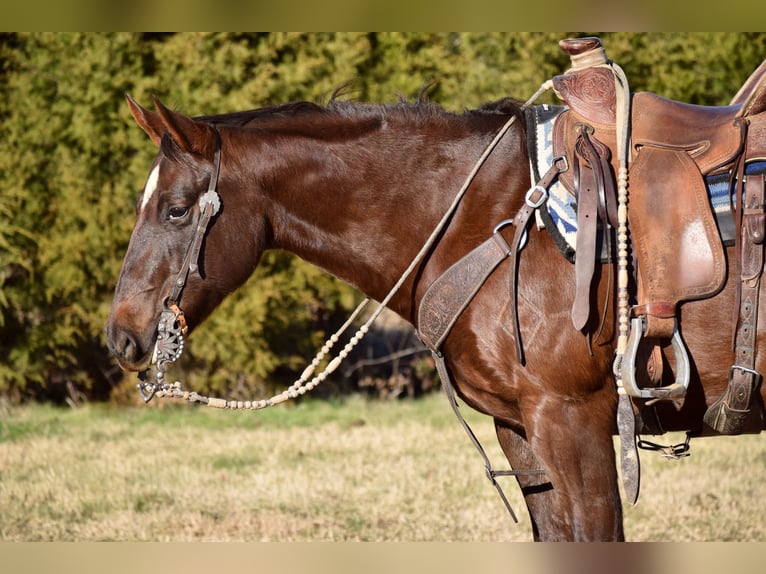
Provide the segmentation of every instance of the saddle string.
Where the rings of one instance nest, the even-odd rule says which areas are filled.
[[[494,149],[516,120],[517,115],[512,115],[496,134],[476,162],[453,201],[421,249],[383,300],[372,314],[351,338],[347,344],[333,360],[319,374],[308,380],[333,346],[367,304],[369,297],[363,300],[346,323],[327,341],[300,377],[288,389],[270,398],[252,401],[237,401],[207,396],[183,390],[181,383],[166,384],[158,382],[152,383],[140,377],[139,390],[146,403],[154,396],[179,398],[213,407],[234,410],[257,410],[281,403],[310,391],[329,376],[342,362],[367,333],[370,327],[432,247],[451,218],[476,175]],[[521,107],[521,112],[528,107],[553,85],[552,80],[547,80],[540,87]],[[158,381],[164,379],[164,365],[174,361],[181,355],[177,353],[173,358],[158,365]],[[220,138],[217,151],[220,152]]]
[[[640,486],[640,462],[637,445],[635,415],[631,399],[626,392],[622,375],[622,362],[627,349],[630,327],[628,217],[628,166],[630,151],[629,126],[631,98],[627,77],[621,67],[613,62],[609,64],[615,79],[616,103],[616,142],[619,166],[617,177],[618,186],[617,193],[618,202],[617,209],[617,263],[618,267],[617,292],[618,339],[613,368],[618,396],[617,423],[620,446],[620,460],[623,473],[622,483],[627,500],[634,505],[638,501]]]
[[[620,361],[626,350],[629,333],[629,281],[628,258],[629,251],[628,236],[628,166],[630,150],[629,133],[630,103],[630,92],[626,75],[619,65],[610,61],[610,67],[615,77],[616,99],[616,123],[617,135],[616,142],[619,166],[617,179],[618,183],[617,195],[618,203],[617,209],[618,225],[617,229],[618,279],[618,331],[617,354]],[[621,390],[621,375],[615,373],[618,379],[618,386]]]

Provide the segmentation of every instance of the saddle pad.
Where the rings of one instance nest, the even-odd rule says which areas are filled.
[[[563,255],[574,262],[577,229],[576,202],[574,197],[559,180],[549,188],[549,198],[546,204],[546,210],[538,210],[538,227],[545,227],[554,239]],[[554,121],[567,106],[554,106],[543,104],[532,109],[528,115],[528,134],[532,181],[537,182],[541,175],[553,164],[553,150],[552,137]],[[726,246],[734,245],[734,224],[731,212],[731,203],[729,181],[730,173],[722,173],[706,176],[705,182],[719,232]],[[757,174],[766,172],[766,161],[761,160],[747,163],[745,174]]]
[[[577,225],[576,208],[576,200],[558,179],[548,188],[549,196],[544,210],[538,209],[536,213],[537,226],[548,230],[563,255],[570,261],[574,261]],[[528,149],[530,156],[531,182],[535,183],[541,180],[541,174],[546,172],[553,163],[553,130],[555,119],[568,107],[543,104],[529,110],[527,116]]]

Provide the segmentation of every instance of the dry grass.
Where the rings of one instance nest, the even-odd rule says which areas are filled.
[[[382,403],[353,398],[339,403],[311,402],[254,413],[228,413],[196,407],[161,408],[155,405],[121,409],[92,405],[71,411],[33,405],[0,415],[0,540],[10,541],[530,541],[529,525],[518,488],[511,479],[500,479],[522,523],[515,526],[483,473],[482,464],[441,395],[418,401]],[[692,440],[692,457],[674,462],[644,452],[642,491],[638,506],[625,508],[626,531],[631,540],[729,540],[766,541],[766,443],[761,436]],[[489,419],[464,408],[494,462],[503,462]],[[680,435],[659,437],[666,442],[681,442]]]

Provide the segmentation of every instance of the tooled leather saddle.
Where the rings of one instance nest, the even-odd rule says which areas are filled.
[[[626,355],[621,367],[627,394],[652,401],[682,397],[688,385],[689,367],[678,319],[683,302],[715,296],[724,286],[727,276],[727,264],[723,244],[706,190],[705,176],[730,174],[738,275],[737,301],[738,311],[735,327],[735,364],[731,366],[727,393],[707,411],[703,421],[714,431],[727,434],[761,430],[763,412],[756,393],[762,377],[754,368],[758,293],[763,266],[764,219],[764,173],[749,168],[766,157],[766,61],[752,75],[728,106],[710,107],[680,103],[646,92],[632,94],[630,121],[630,153],[628,223],[636,288],[630,309],[631,325]],[[598,65],[577,67],[575,63],[604,51],[598,38],[562,40],[561,47],[573,60],[573,69],[553,79],[554,89],[568,107],[556,120],[553,138],[554,156],[566,156],[573,168],[560,175],[560,180],[577,199],[576,293],[572,308],[574,327],[583,330],[591,314],[589,305],[595,258],[599,255],[595,247],[597,229],[615,228],[616,108],[615,80],[610,70]],[[635,362],[640,347],[649,348],[655,365],[663,365],[656,357],[663,341],[672,340],[677,366],[676,383],[660,388],[661,369],[641,370],[655,375],[638,381]]]

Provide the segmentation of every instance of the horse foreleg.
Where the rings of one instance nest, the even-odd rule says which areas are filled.
[[[516,475],[531,519],[534,539],[540,541],[580,540],[585,541],[623,540],[622,512],[610,422],[594,425],[597,420],[586,406],[559,405],[548,413],[536,412],[536,420],[543,421],[529,433],[530,440],[497,421],[495,425],[498,440],[513,469],[544,469],[545,475]]]

